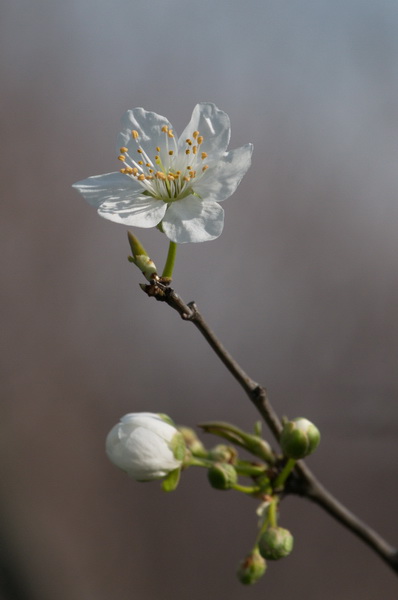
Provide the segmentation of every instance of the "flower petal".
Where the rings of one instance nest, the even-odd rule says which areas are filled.
[[[184,152],[186,147],[186,139],[191,139],[194,141],[192,137],[194,131],[199,131],[201,136],[203,136],[203,142],[200,147],[201,152],[205,152],[209,155],[209,160],[216,159],[226,151],[230,137],[230,121],[228,115],[219,109],[212,103],[200,103],[194,108],[190,122],[181,135],[178,142],[179,152]]]
[[[223,201],[234,193],[238,185],[250,166],[253,147],[252,143],[228,152],[214,165],[209,168],[194,187],[195,191],[202,198],[210,201],[217,202]]]
[[[129,226],[135,226],[145,228],[155,227],[162,219],[166,211],[167,205],[161,200],[157,200],[149,196],[139,195],[115,198],[102,203],[98,210],[98,214],[104,218],[114,222]]]
[[[165,233],[169,239],[177,243],[200,242],[215,239],[222,233],[224,221],[224,212],[221,206],[214,202],[203,201],[199,198],[195,196],[188,196],[187,198],[173,202],[169,205],[165,216],[162,222],[162,226]]]
[[[78,190],[89,204],[97,208],[105,201],[114,198],[118,198],[126,193],[128,189],[129,195],[135,191],[142,191],[142,187],[135,181],[126,175],[116,172],[95,176],[76,182],[71,186]]]
[[[123,115],[122,124],[123,130],[119,135],[117,140],[118,148],[118,153],[120,147],[127,147],[131,158],[139,160],[143,157],[137,155],[137,150],[139,145],[152,160],[155,155],[160,153],[163,160],[167,157],[169,148],[176,150],[176,142],[175,138],[169,136],[161,129],[166,126],[170,130],[172,130],[172,126],[166,118],[154,112],[147,111],[142,108],[136,108],[129,110]],[[136,141],[132,136],[132,130],[138,131],[138,137]],[[160,146],[160,152],[155,149]]]
[[[142,194],[142,187],[133,179],[123,174],[117,172],[104,175],[90,177],[73,185],[83,196],[89,204],[96,207],[99,215],[111,221],[129,226],[136,226],[146,228],[154,227],[161,221],[166,211],[167,206],[164,202]]]

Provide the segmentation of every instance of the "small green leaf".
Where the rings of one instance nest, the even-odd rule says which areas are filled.
[[[174,491],[177,487],[179,482],[181,469],[177,468],[169,473],[163,480],[162,483],[162,487],[163,491],[168,492]]]

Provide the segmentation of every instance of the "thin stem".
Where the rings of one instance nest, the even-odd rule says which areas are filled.
[[[297,460],[289,458],[282,470],[277,477],[274,483],[273,484],[273,488],[276,490],[283,487],[287,479],[296,465],[296,461]]]
[[[169,246],[168,254],[166,260],[166,261],[162,275],[162,278],[169,279],[171,280],[172,278],[174,267],[177,248],[177,243],[170,241]]]
[[[270,403],[266,388],[260,385],[251,379],[224,347],[199,312],[194,302],[186,304],[174,290],[156,281],[156,283],[148,285],[141,285],[142,289],[150,296],[154,296],[157,300],[166,302],[172,308],[178,312],[183,320],[191,321],[198,329],[225,366],[239,383],[269,427],[278,442],[282,426],[281,421]],[[381,536],[351,512],[328,491],[302,461],[298,461],[291,476],[292,482],[287,491],[306,497],[319,505],[334,518],[358,537],[376,553],[398,574],[398,551]]]

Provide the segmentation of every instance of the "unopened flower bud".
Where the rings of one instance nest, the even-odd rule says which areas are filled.
[[[314,452],[320,441],[320,433],[316,426],[308,420],[304,418],[297,418],[284,424],[280,439],[280,444],[285,457],[296,459],[301,459]]]
[[[255,549],[242,561],[238,569],[237,574],[238,578],[242,584],[249,585],[256,583],[264,574],[266,570],[267,566],[265,559],[262,557],[257,549]]]
[[[117,425],[113,427],[106,439],[106,451],[111,462],[138,481],[147,481],[164,478],[173,471],[181,468],[186,450],[185,442],[182,435],[171,423],[170,418],[165,415],[150,413],[131,413],[124,416]]]
[[[207,453],[201,441],[198,437],[193,429],[183,426],[179,426],[178,429],[182,435],[184,439],[185,443],[187,447],[194,456],[206,456]]]
[[[262,557],[271,560],[277,560],[285,557],[289,555],[293,548],[294,539],[290,532],[286,529],[279,527],[270,527],[261,535],[259,542],[259,550]]]
[[[210,467],[208,471],[208,478],[210,483],[213,488],[220,490],[226,490],[230,489],[233,485],[237,483],[238,477],[237,473],[235,469],[232,465],[225,463],[216,463]]]
[[[237,451],[233,447],[222,444],[216,446],[209,451],[209,459],[214,461],[218,461],[224,463],[234,463],[238,455]]]

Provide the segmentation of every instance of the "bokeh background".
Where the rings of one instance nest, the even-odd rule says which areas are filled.
[[[297,545],[291,558],[270,566],[264,580],[247,590],[236,581],[235,568],[253,542],[256,530],[255,504],[238,494],[210,491],[203,471],[188,470],[175,494],[162,494],[158,484],[139,485],[111,466],[104,454],[104,436],[123,413],[135,411],[160,411],[187,425],[220,418],[250,429],[258,414],[191,324],[182,322],[175,312],[145,296],[139,288],[140,273],[127,262],[126,228],[101,219],[70,186],[76,180],[117,169],[115,141],[123,111],[138,105],[165,115],[182,132],[197,101],[213,101],[231,116],[233,147],[254,142],[253,165],[234,196],[225,203],[226,225],[223,235],[212,243],[180,246],[174,284],[186,301],[194,299],[217,333],[252,377],[266,385],[279,414],[307,416],[319,425],[324,440],[309,464],[332,491],[388,539],[397,542],[398,329],[397,325],[398,187],[398,4],[390,0],[216,1],[152,0],[151,4],[129,0],[16,0],[3,4],[0,24],[2,173],[1,294],[2,391],[0,445],[0,515],[1,599],[56,600],[269,598],[392,600],[397,597],[397,579],[373,553],[316,507],[298,498],[288,498],[282,505],[281,524],[293,530]],[[163,264],[168,243],[157,230],[136,230],[157,263]]]

